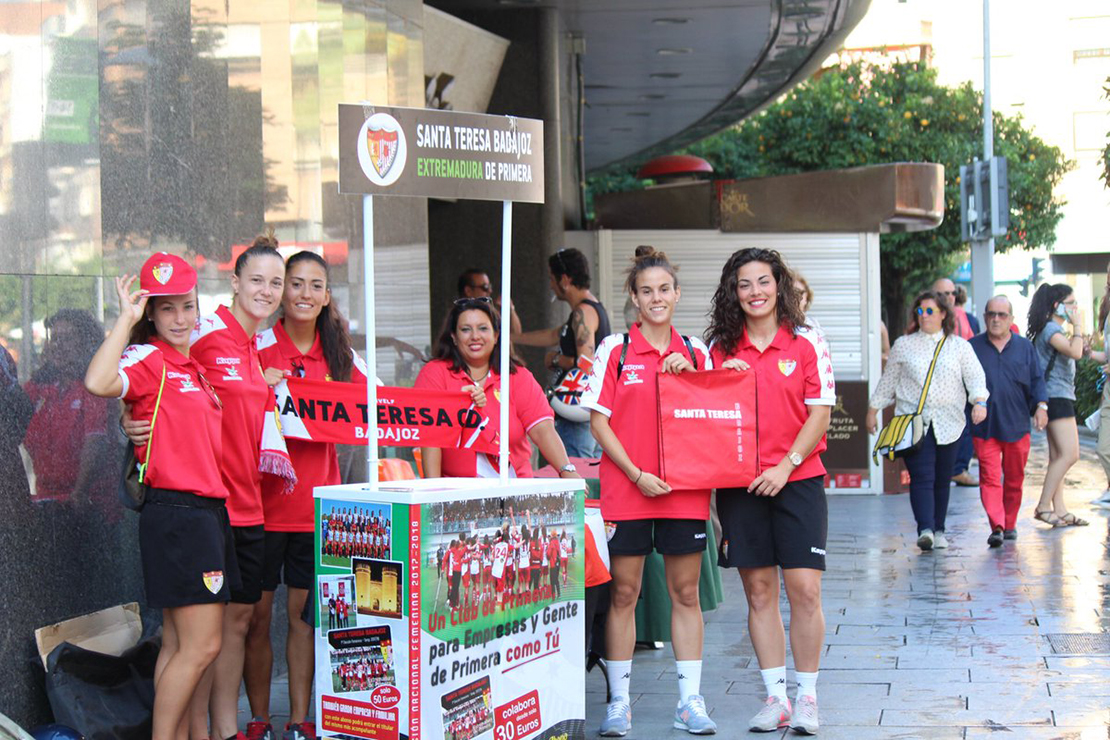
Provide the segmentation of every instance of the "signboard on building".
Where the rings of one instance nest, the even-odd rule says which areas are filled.
[[[543,121],[533,119],[410,108],[341,104],[339,108],[340,159],[339,164],[339,192],[354,194],[437,197],[541,203],[544,199]]]
[[[827,450],[821,456],[828,472],[828,489],[853,489],[870,488],[870,439],[864,423],[868,406],[868,383],[864,381],[837,381],[836,386],[836,401],[832,411],[828,430],[826,434]]]

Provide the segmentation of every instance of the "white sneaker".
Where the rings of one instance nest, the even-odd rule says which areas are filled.
[[[802,696],[795,701],[790,725],[791,729],[800,734],[816,734],[819,728],[817,702],[814,697]]]
[[[608,704],[606,710],[606,717],[603,721],[598,731],[598,735],[609,737],[624,737],[631,729],[631,710],[628,701],[619,697]]]
[[[766,699],[763,707],[749,722],[750,731],[767,732],[772,732],[787,726],[790,722],[791,716],[791,707],[788,699],[781,699],[775,696],[771,696]]]
[[[934,545],[934,534],[932,530],[928,529],[921,530],[921,532],[917,541],[917,546],[923,551],[929,551],[933,549]]]
[[[934,533],[933,537],[934,541],[933,545],[934,549],[946,549],[949,545],[944,532],[942,530]]]

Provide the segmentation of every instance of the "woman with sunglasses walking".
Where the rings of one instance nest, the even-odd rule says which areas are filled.
[[[869,433],[876,434],[878,410],[894,404],[897,415],[916,413],[924,389],[924,405],[921,412],[926,431],[922,444],[904,458],[910,477],[910,496],[918,534],[917,545],[924,551],[948,548],[945,532],[951,473],[965,421],[964,409],[968,402],[975,404],[971,413],[972,423],[977,424],[986,419],[988,394],[984,371],[969,343],[955,334],[955,316],[950,302],[937,291],[922,292],[915,300],[907,334],[896,341],[877,387],[870,400],[866,423]],[[935,356],[935,367],[925,388]]]

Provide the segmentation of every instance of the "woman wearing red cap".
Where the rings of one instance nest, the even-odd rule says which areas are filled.
[[[286,646],[290,714],[287,737],[313,737],[313,729],[305,721],[309,708],[314,671],[314,648],[312,628],[299,617],[314,583],[314,487],[342,482],[335,444],[291,439],[287,441],[289,455],[298,476],[293,495],[283,495],[276,481],[264,481],[262,501],[265,517],[265,553],[261,601],[256,604],[247,643],[245,678],[252,715],[268,719],[273,655],[270,640],[270,621],[275,590],[280,582],[287,585],[288,636]],[[257,345],[265,373],[271,384],[290,377],[366,384],[365,365],[352,347],[345,319],[331,300],[327,262],[314,252],[300,251],[287,259],[281,319],[271,328],[257,334]]]
[[[190,336],[197,317],[196,272],[174,254],[158,253],[146,261],[139,276],[140,291],[129,292],[137,278],[125,275],[116,279],[121,315],[87,367],[85,387],[96,396],[121,398],[132,406],[134,417],[150,421],[152,432],[147,443],[136,447],[136,459],[143,461],[143,483],[149,487],[140,517],[140,546],[147,603],[163,610],[163,642],[156,666],[152,738],[156,740],[175,737],[201,676],[220,651],[222,622],[226,603],[239,580],[225,500],[229,496],[217,463],[222,459],[221,403],[199,365],[190,355]],[[188,428],[189,434],[170,434],[170,430]]]

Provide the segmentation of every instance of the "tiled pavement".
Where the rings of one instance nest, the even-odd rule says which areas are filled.
[[[1045,461],[1044,437],[1034,440],[1018,539],[997,550],[988,549],[986,522],[978,501],[978,489],[954,488],[948,524],[949,550],[919,553],[907,496],[831,497],[828,569],[823,585],[827,635],[818,688],[822,727],[818,736],[826,740],[1030,738],[1110,738],[1110,650],[1087,656],[1055,654],[1044,636],[1051,633],[1110,633],[1110,511],[1089,507],[1088,502],[1105,484],[1090,441],[1085,439],[1082,459],[1068,476],[1070,506],[1092,525],[1053,530],[1031,520]],[[780,737],[747,733],[747,720],[759,707],[764,692],[746,630],[746,608],[737,574],[724,574],[725,602],[706,616],[706,655],[702,688],[721,738]],[[677,684],[669,645],[662,650],[637,650],[633,671],[633,730],[629,740],[686,736],[671,726]],[[590,737],[604,714],[604,682],[597,669],[587,676],[587,732]],[[284,682],[274,682],[275,725],[283,721]]]

